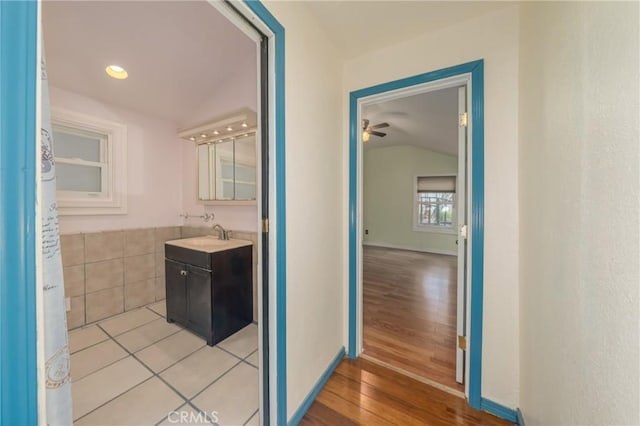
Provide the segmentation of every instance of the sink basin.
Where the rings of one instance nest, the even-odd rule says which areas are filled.
[[[238,239],[222,240],[215,236],[202,236],[196,237],[167,241],[166,244],[172,245],[202,252],[211,253],[232,249],[240,247],[252,245],[252,241],[240,240]]]
[[[194,246],[219,246],[227,244],[233,240],[221,240],[214,237],[208,236],[206,237],[197,237],[180,240],[176,241],[181,241],[187,244],[190,244]]]

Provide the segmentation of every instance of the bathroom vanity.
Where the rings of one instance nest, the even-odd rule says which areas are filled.
[[[176,322],[204,338],[209,346],[213,346],[251,323],[253,319],[252,268],[252,242],[242,240],[222,240],[212,236],[205,236],[169,241],[165,242],[166,305],[168,322]]]

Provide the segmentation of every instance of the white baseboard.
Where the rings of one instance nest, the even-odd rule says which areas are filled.
[[[457,253],[455,252],[444,250],[427,249],[423,249],[405,246],[400,246],[381,242],[377,242],[367,241],[362,244],[366,246],[371,246],[387,248],[396,249],[413,251],[444,255],[457,256]]]

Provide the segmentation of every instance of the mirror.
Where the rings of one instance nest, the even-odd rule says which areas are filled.
[[[212,201],[255,201],[256,197],[256,136],[255,131],[215,142],[203,143],[196,146],[197,151],[198,177],[198,199],[203,202]]]

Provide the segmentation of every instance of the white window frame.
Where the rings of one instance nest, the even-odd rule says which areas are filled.
[[[421,177],[454,177],[456,181],[456,190],[458,187],[458,178],[456,173],[449,173],[447,174],[425,174],[415,175],[413,179],[413,230],[417,232],[423,232],[447,234],[457,234],[457,216],[458,194],[457,190],[454,194],[453,201],[452,224],[448,226],[434,225],[424,225],[419,223],[418,210],[419,205],[418,192],[418,179]]]
[[[101,143],[101,162],[89,162],[79,159],[73,159],[54,157],[54,161],[66,164],[87,165],[101,168],[102,184],[102,192],[64,191],[57,191],[57,201],[59,215],[112,215],[127,213],[127,194],[126,190],[127,160],[127,127],[123,124],[57,107],[52,107],[52,128],[63,127],[80,134],[88,132],[105,136]],[[53,148],[55,157],[55,139]]]

